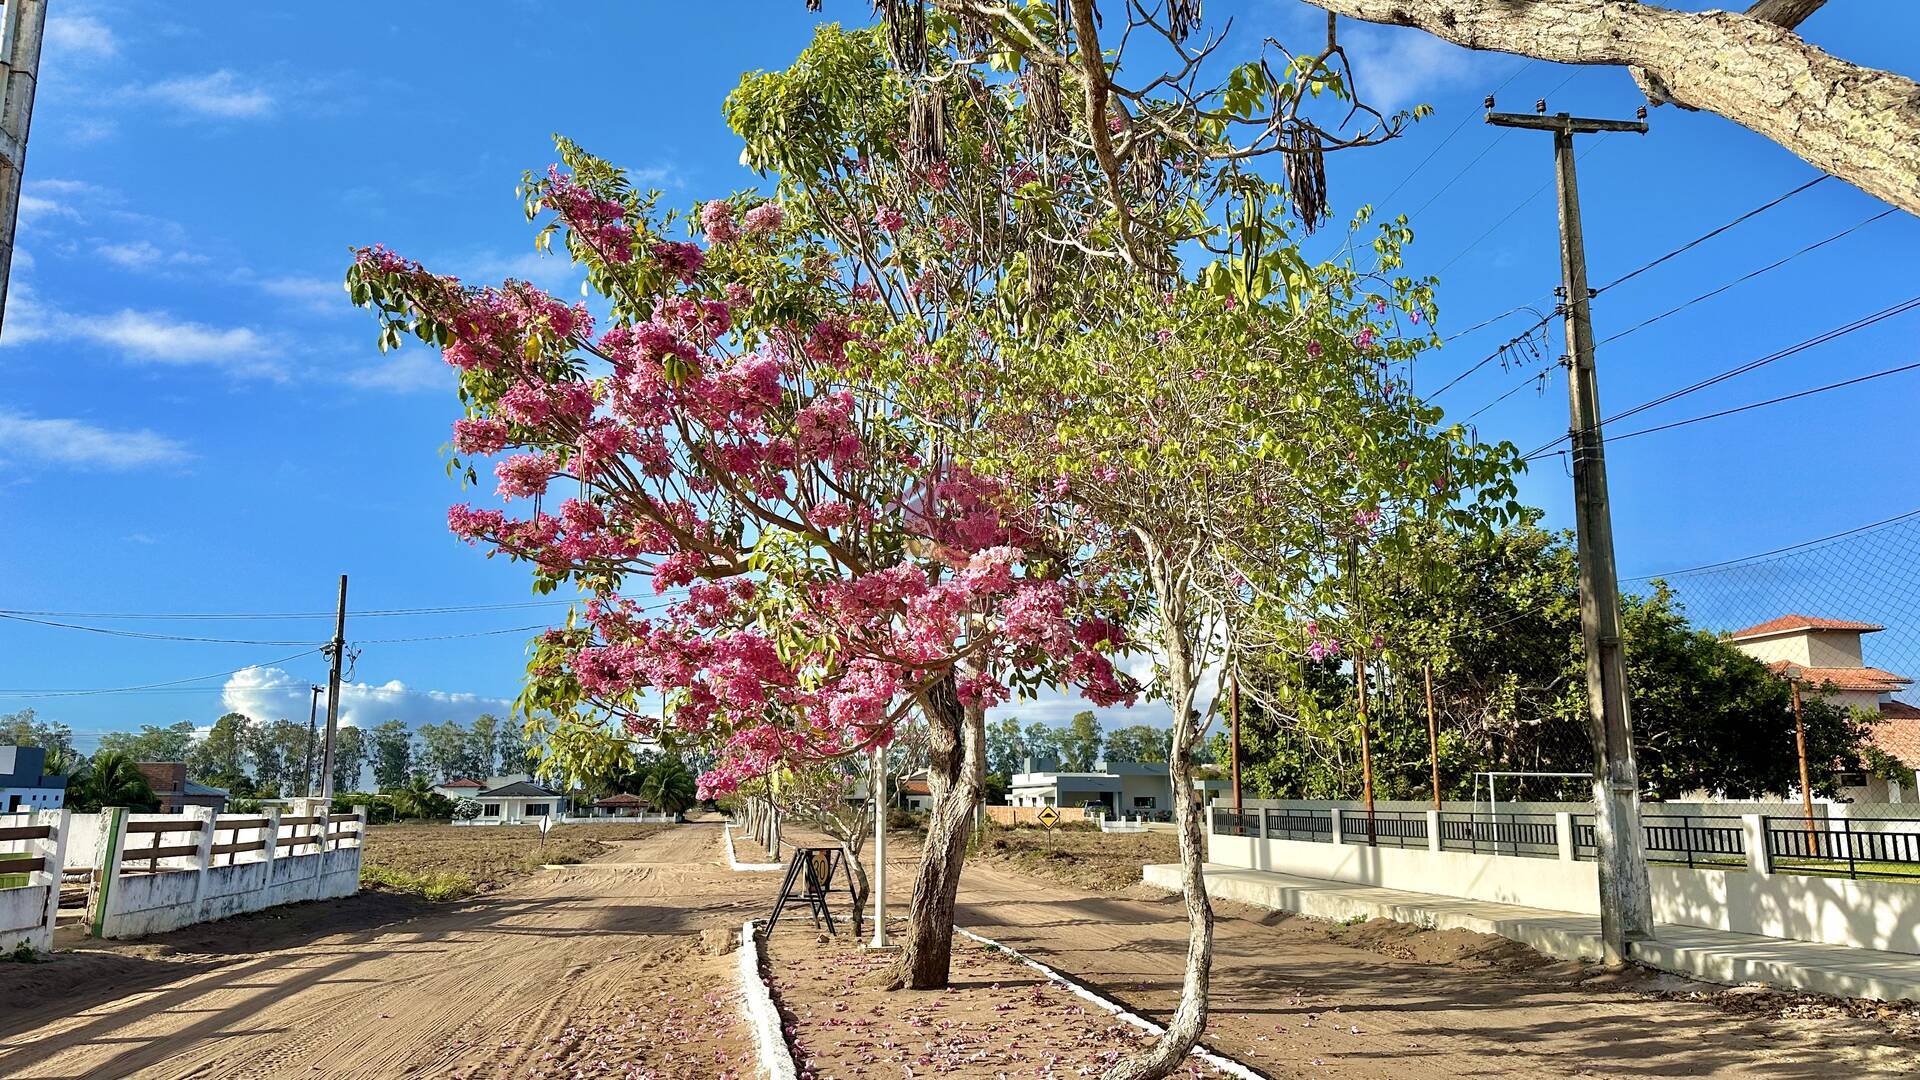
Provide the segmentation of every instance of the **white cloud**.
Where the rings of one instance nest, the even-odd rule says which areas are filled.
[[[512,710],[510,700],[470,693],[411,688],[399,679],[382,684],[348,683],[341,685],[340,716],[342,725],[369,729],[391,719],[401,719],[411,728],[453,720],[468,724],[482,712],[505,716]],[[292,717],[305,714],[311,700],[310,682],[277,667],[252,667],[231,675],[223,690],[223,708],[258,718]],[[327,702],[323,691],[319,706],[324,712]]]
[[[96,254],[110,262],[130,270],[151,271],[167,268],[203,264],[208,261],[206,256],[181,250],[167,251],[146,240],[116,243],[99,242],[94,249]]]
[[[80,208],[81,203],[101,197],[103,189],[84,181],[53,178],[26,181],[19,202],[19,212],[23,225],[29,226],[48,219],[61,218],[84,222],[85,217]]]
[[[264,88],[243,83],[240,76],[227,68],[202,75],[177,77],[130,89],[127,94],[133,98],[155,102],[183,112],[225,119],[259,118],[272,112],[276,104],[274,96]]]
[[[19,458],[46,464],[115,471],[182,464],[193,457],[183,443],[148,430],[110,430],[81,420],[64,418],[36,418],[0,409],[0,459]]]
[[[76,54],[87,58],[102,59],[114,56],[118,50],[117,42],[110,28],[100,20],[87,14],[57,14],[48,16],[44,31],[46,44],[57,52]]]
[[[1468,51],[1427,34],[1409,30],[1371,28],[1355,42],[1342,35],[1352,60],[1356,83],[1363,101],[1384,111],[1410,108],[1442,88],[1463,81],[1475,68]]]
[[[270,353],[269,344],[262,334],[247,327],[219,327],[178,319],[166,313],[125,309],[110,315],[82,315],[43,305],[23,282],[9,294],[4,328],[0,330],[0,348],[38,341],[74,342],[111,347],[134,361],[177,366],[208,366],[240,376],[284,380],[287,374],[284,365]]]
[[[336,314],[352,311],[341,280],[331,278],[286,276],[259,280],[257,284],[261,290],[274,297],[291,301],[312,312],[327,314]]]
[[[404,393],[423,391],[451,390],[454,381],[447,364],[423,348],[411,347],[390,355],[377,366],[350,371],[346,376],[347,382],[360,388]]]

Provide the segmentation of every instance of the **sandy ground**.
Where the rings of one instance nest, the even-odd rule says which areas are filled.
[[[547,871],[480,900],[438,906],[378,893],[331,905],[307,905],[63,956],[42,965],[0,965],[0,1077],[320,1077],[333,1078],[567,1076],[715,1078],[749,1074],[750,1046],[732,991],[734,958],[720,951],[745,918],[765,911],[775,883],[724,869],[716,825],[689,825],[624,843],[591,863]]]
[[[871,989],[872,977],[892,961],[890,955],[857,949],[846,935],[823,942],[802,923],[789,930],[783,922],[770,943],[771,982],[803,1075],[861,1080],[913,1076],[936,1076],[988,1080],[1074,1076],[1098,1070],[1146,1046],[1151,1037],[1005,955],[962,939],[954,948],[951,987],[941,992],[888,992]],[[1195,1061],[1177,1077],[1216,1077],[1222,1074]]]
[[[1418,932],[1391,923],[1347,928],[1230,904],[1218,904],[1208,1044],[1277,1077],[1324,1077],[1345,1080],[1578,1077],[1850,1078],[1920,1076],[1920,1040],[1894,1035],[1881,1023],[1844,1016],[1749,1015],[1686,997],[1700,985],[1641,975],[1618,981],[1592,968],[1549,962],[1518,946],[1473,934]],[[1178,899],[1140,885],[1119,895],[1094,895],[987,866],[970,865],[963,880],[957,921],[1095,986],[1124,1004],[1164,1021],[1176,1003],[1185,942],[1183,909]],[[892,868],[889,875],[910,882],[911,863]]]

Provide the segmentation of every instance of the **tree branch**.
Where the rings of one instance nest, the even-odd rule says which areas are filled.
[[[1774,141],[1809,162],[1904,210],[1920,215],[1920,85],[1903,76],[1846,62],[1810,45],[1788,29],[1820,7],[1824,0],[1760,0],[1746,13],[1711,11],[1695,13],[1615,0],[1305,0],[1324,10],[1370,22],[1413,27],[1467,48],[1506,52],[1560,63],[1618,65],[1641,70],[1645,82],[1675,104],[1716,113]]]

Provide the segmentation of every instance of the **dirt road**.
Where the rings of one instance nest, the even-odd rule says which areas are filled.
[[[1208,1044],[1277,1077],[1323,1077],[1347,1080],[1580,1077],[1847,1078],[1920,1076],[1920,1042],[1891,1037],[1878,1025],[1844,1016],[1745,1017],[1703,1002],[1667,999],[1614,985],[1579,966],[1547,962],[1514,946],[1477,960],[1438,964],[1341,943],[1329,925],[1234,905],[1218,905]],[[1176,1002],[1185,946],[1184,911],[1177,900],[1140,885],[1122,896],[1098,896],[970,862],[963,879],[956,921],[1069,973],[1164,1021]],[[912,866],[889,860],[890,875],[909,882]]]
[[[0,974],[7,1004],[0,1007],[0,1077],[78,1077],[388,1078],[573,1075],[577,1067],[597,1076],[719,1077],[750,1056],[731,993],[733,958],[702,951],[700,931],[735,932],[748,914],[762,912],[776,883],[723,868],[717,825],[688,825],[629,842],[592,863],[545,871],[499,894],[422,912],[363,894],[361,927],[322,924],[262,952],[153,955],[156,945],[139,945]],[[41,996],[32,992],[33,980],[56,986],[66,962],[114,966],[113,979]],[[197,940],[217,941],[216,925],[192,929]]]

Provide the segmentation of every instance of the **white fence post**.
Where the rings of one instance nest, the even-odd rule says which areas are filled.
[[[199,917],[199,906],[205,895],[206,883],[212,860],[211,848],[214,843],[217,821],[216,808],[205,806],[189,806],[184,808],[186,817],[199,820],[201,825],[196,836],[198,849],[195,856],[193,900],[195,922]]]
[[[1575,832],[1572,812],[1556,812],[1554,816],[1556,837],[1560,862],[1572,862],[1576,860]]]
[[[1436,810],[1426,810],[1428,847],[1429,851],[1437,853],[1442,851],[1441,811]]]
[[[33,841],[28,846],[28,855],[37,855],[46,861],[43,869],[29,875],[29,885],[46,885],[48,892],[42,929],[34,946],[38,951],[51,951],[57,924],[61,883],[70,828],[71,812],[65,809],[38,812],[32,817],[36,823],[50,825],[53,831],[50,837]]]
[[[1747,866],[1749,873],[1764,878],[1772,876],[1771,856],[1768,846],[1767,819],[1760,815],[1741,815],[1744,835],[1744,844],[1747,854]]]
[[[1342,808],[1331,808],[1329,812],[1331,823],[1331,842],[1336,845],[1341,845],[1345,844],[1344,833],[1344,814]]]
[[[262,850],[263,861],[268,864],[266,885],[270,886],[272,879],[272,864],[276,857],[282,810],[278,807],[262,808],[261,815],[265,820],[265,824],[262,828],[262,839],[265,845]]]
[[[129,813],[127,807],[103,807],[100,812],[93,862],[97,866],[92,920],[89,930],[90,937],[105,937],[117,913],[114,906],[118,901],[118,887],[126,839]]]

